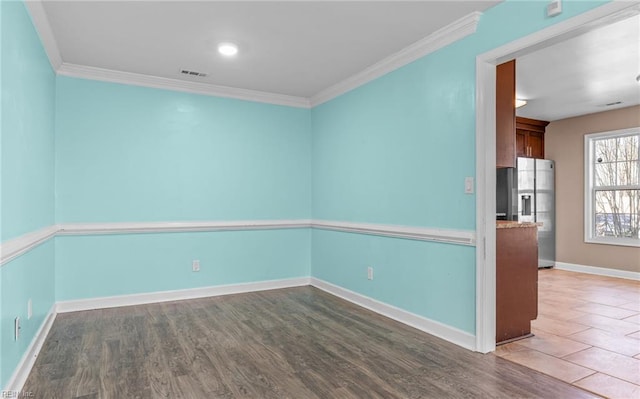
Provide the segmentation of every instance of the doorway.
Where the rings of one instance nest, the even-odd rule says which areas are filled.
[[[495,351],[495,328],[496,250],[495,212],[496,196],[496,170],[495,103],[496,65],[581,34],[590,30],[627,18],[640,12],[640,4],[634,3],[612,2],[580,15],[547,28],[478,56],[476,60],[476,176],[477,182],[476,215],[476,237],[477,241],[476,260],[476,350],[485,353]]]

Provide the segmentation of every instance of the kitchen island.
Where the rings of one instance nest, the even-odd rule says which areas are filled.
[[[531,336],[531,320],[537,319],[538,283],[538,253],[537,230],[539,223],[508,221],[497,221],[496,228],[496,343],[500,344]]]

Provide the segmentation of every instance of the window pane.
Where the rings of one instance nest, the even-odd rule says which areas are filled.
[[[640,184],[639,171],[640,163],[636,161],[627,161],[623,162],[617,162],[616,165],[617,169],[617,173],[616,184],[621,185],[636,185]]]
[[[612,186],[616,185],[616,163],[610,162],[606,163],[601,163],[594,165],[595,179],[594,183],[596,187],[605,186]]]
[[[595,196],[595,235],[599,237],[619,237],[640,238],[640,190],[608,190],[604,191],[596,191]]]
[[[618,153],[617,157],[619,161],[637,161],[639,157],[638,156],[638,144],[640,136],[636,135],[628,136],[617,138]]]
[[[613,162],[617,160],[617,150],[618,138],[610,138],[608,139],[599,139],[594,141],[595,147],[595,152],[594,163],[597,164],[602,163]]]

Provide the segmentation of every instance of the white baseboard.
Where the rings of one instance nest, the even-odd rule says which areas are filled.
[[[469,333],[433,320],[417,315],[407,311],[360,294],[319,279],[311,277],[310,282],[311,285],[324,291],[372,311],[427,333],[438,337],[475,352],[476,336]]]
[[[56,307],[57,313],[61,313],[117,307],[147,304],[225,295],[251,292],[286,288],[309,285],[311,280],[307,277],[296,278],[227,285],[213,286],[198,288],[147,293],[85,299],[64,301],[58,302]]]
[[[627,271],[623,270],[590,266],[582,265],[560,262],[555,262],[555,268],[557,269],[576,272],[619,278],[634,280],[640,280],[640,272]]]
[[[39,353],[56,317],[56,305],[54,304],[50,309],[40,327],[33,338],[30,344],[17,366],[13,374],[9,380],[3,392],[8,391],[12,393],[21,391],[29,375]],[[20,397],[16,395],[15,398]]]

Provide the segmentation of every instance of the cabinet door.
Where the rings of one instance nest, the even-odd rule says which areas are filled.
[[[515,167],[515,96],[516,93],[515,88],[515,60],[496,66],[496,163],[497,167]]]
[[[529,156],[533,158],[544,159],[544,133],[530,131],[528,135]]]
[[[517,129],[516,132],[516,156],[519,157],[528,157],[527,152],[528,154],[527,147],[527,132],[521,129]]]

